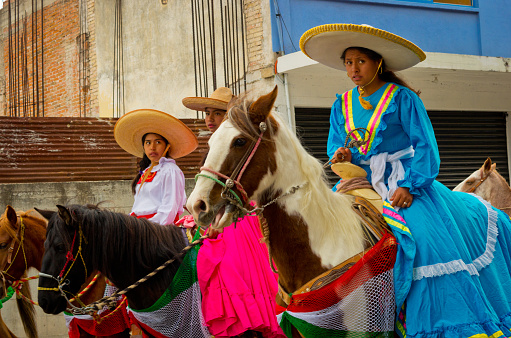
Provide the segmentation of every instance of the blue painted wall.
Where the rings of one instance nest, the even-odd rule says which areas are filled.
[[[413,42],[427,52],[434,52],[501,57],[511,57],[511,0],[473,0],[473,7],[433,3],[432,0],[270,0],[272,14],[272,36],[273,48],[275,52],[283,50],[287,54],[298,51],[300,37],[307,30],[320,24],[340,23],[366,24],[395,33]]]

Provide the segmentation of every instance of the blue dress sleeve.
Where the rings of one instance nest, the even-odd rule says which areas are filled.
[[[331,110],[330,121],[330,126],[327,145],[327,153],[330,159],[332,158],[338,148],[344,146],[346,137],[347,135],[345,129],[345,120],[343,115],[341,106],[342,102],[342,95],[337,95],[337,99],[332,106]],[[358,165],[360,161],[361,156],[356,148],[351,148],[352,156],[352,163]]]
[[[414,194],[418,193],[416,189],[430,186],[436,178],[439,172],[440,160],[438,148],[432,125],[422,101],[415,93],[408,89],[401,90],[398,98],[399,116],[403,129],[408,136],[411,144],[416,152],[411,160],[411,165],[407,166],[405,172],[405,179],[398,181],[398,186],[402,187],[406,187],[410,189],[410,193]]]

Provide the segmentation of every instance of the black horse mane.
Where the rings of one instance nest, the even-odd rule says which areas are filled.
[[[93,269],[101,271],[122,272],[122,275],[134,277],[137,279],[144,276],[180,252],[185,246],[184,238],[180,228],[173,226],[163,226],[151,222],[145,219],[139,219],[125,214],[114,212],[91,205],[70,205],[66,207],[69,211],[76,229],[81,225],[84,236],[88,244],[81,243],[84,248],[84,256],[89,258],[93,265]],[[55,215],[49,223],[47,235],[48,241],[53,242],[57,236],[61,237],[68,251],[73,240],[74,232],[59,216]],[[173,265],[175,271],[179,265],[179,261]],[[79,239],[77,234],[75,248],[77,248]],[[115,266],[115,261],[120,266]],[[117,280],[111,280],[117,284]]]

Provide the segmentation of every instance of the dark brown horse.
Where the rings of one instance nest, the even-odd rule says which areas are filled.
[[[5,211],[0,219],[0,260],[1,276],[6,287],[19,283],[26,277],[27,270],[32,267],[38,270],[41,268],[41,258],[43,254],[43,245],[45,237],[46,225],[46,220],[34,211],[22,212],[17,213],[11,206],[7,206]],[[21,294],[23,298],[16,297],[19,313],[26,333],[28,337],[37,337],[34,306],[31,302],[31,298],[29,285],[26,281],[21,284]],[[0,337],[15,337],[12,333],[5,325],[2,320],[0,327]]]
[[[46,313],[57,314],[65,310],[68,304],[67,299],[76,294],[86,279],[95,271],[99,271],[121,290],[127,288],[182,251],[185,246],[185,240],[180,228],[154,224],[145,219],[141,219],[92,206],[71,205],[67,207],[58,206],[58,212],[44,213],[49,219],[46,236],[45,249],[39,282],[38,303]],[[143,283],[126,293],[132,316],[142,324],[142,329],[153,335],[157,333],[170,337],[209,337],[200,309],[200,291],[193,270],[193,260],[186,255],[182,265],[179,259]],[[178,271],[180,278],[173,279]]]

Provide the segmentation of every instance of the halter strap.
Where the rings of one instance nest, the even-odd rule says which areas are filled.
[[[494,170],[493,168],[489,171],[487,175],[483,176],[484,172],[483,168],[480,168],[481,173],[480,174],[480,181],[476,182],[478,183],[470,189],[469,189],[468,193],[474,193],[475,190],[489,177]]]
[[[65,279],[73,267],[77,257],[80,256],[85,272],[85,276],[88,276],[87,272],[87,268],[82,254],[82,237],[87,245],[87,242],[83,234],[81,225],[80,223],[78,230],[75,230],[72,243],[70,250],[66,254],[66,261],[61,271],[57,278],[52,275],[41,272],[39,273],[39,277],[43,277],[47,278],[54,279],[58,284],[56,288],[52,288],[38,287],[38,291],[55,291],[60,292],[68,301],[68,299],[64,293],[68,291],[63,290],[63,286],[68,285],[69,281]],[[76,256],[75,258],[72,253],[74,246],[77,233],[79,238],[79,245]],[[66,268],[69,262],[72,262],[69,267],[66,272]]]
[[[17,278],[13,276],[7,272],[12,266],[14,261],[15,261],[20,250],[22,251],[25,263],[25,270],[29,269],[28,268],[25,252],[23,244],[24,243],[25,225],[22,217],[20,214],[20,225],[17,230],[16,236],[14,236],[12,240],[8,250],[8,254],[6,263],[0,272],[3,279],[4,274],[7,275],[13,279]],[[12,255],[14,251],[14,246],[17,240],[20,242],[13,259]],[[7,269],[4,267],[8,265]]]
[[[198,177],[205,177],[213,180],[223,186],[222,197],[228,199],[232,202],[238,202],[238,208],[244,208],[240,198],[232,189],[236,184],[236,187],[240,192],[245,203],[247,203],[249,199],[247,193],[240,182],[242,176],[248,165],[251,161],[261,142],[264,133],[267,129],[266,121],[259,124],[260,133],[257,141],[252,143],[248,150],[245,153],[229,177],[219,172],[204,166],[199,169],[202,171],[206,171],[225,179],[225,183],[215,178],[205,174],[197,174],[195,177],[196,181]],[[228,192],[233,195],[233,199],[226,193]]]

